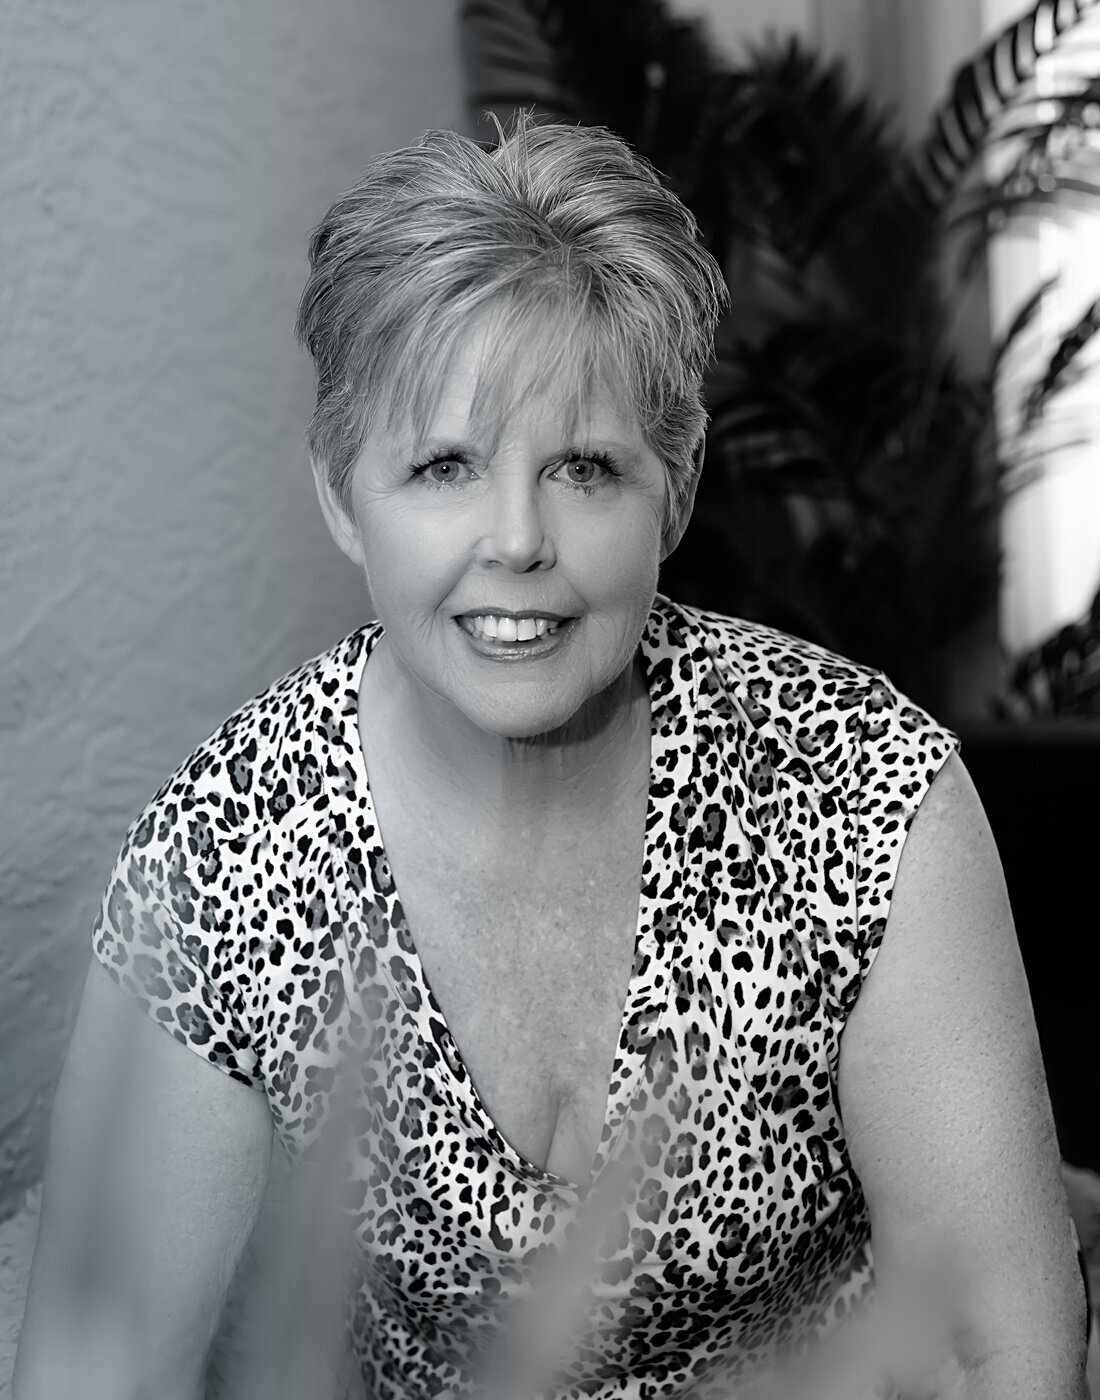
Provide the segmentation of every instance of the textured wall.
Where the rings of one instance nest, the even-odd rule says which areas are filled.
[[[425,126],[463,126],[454,0],[193,0],[185,6],[126,0],[2,0],[0,10],[0,530],[0,1219],[41,1171],[48,1108],[88,957],[87,930],[126,825],[174,767],[238,704],[369,616],[359,576],[330,543],[317,507],[301,439],[311,405],[310,366],[291,338],[309,228],[374,151],[408,143]]]

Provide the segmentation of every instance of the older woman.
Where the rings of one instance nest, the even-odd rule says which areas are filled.
[[[165,1181],[152,1229],[134,1230],[121,1295],[145,1298],[139,1342],[113,1395],[199,1396],[206,1348],[263,1190],[273,1129],[293,1159],[306,1160],[330,1118],[340,1064],[357,1066],[365,1090],[340,1210],[358,1253],[346,1324],[368,1400],[461,1395],[486,1385],[510,1312],[589,1229],[577,1297],[542,1393],[563,1397],[900,1393],[944,1398],[1085,1397],[1081,1290],[1028,994],[990,829],[950,733],[874,671],[768,627],[680,606],[657,593],[659,567],[684,534],[703,457],[701,382],[726,289],[687,211],[644,162],[609,132],[520,121],[491,152],[449,131],[377,159],[316,230],[298,328],[319,376],[309,444],[322,512],[338,547],[362,570],[377,617],[282,678],[228,719],[168,780],[129,829],[94,929],[94,959],[60,1092],[16,1400],[43,1400],[37,1384],[76,1213],[74,1163],[89,1138],[84,1089],[128,998],[161,1025],[142,1040],[143,1085],[128,1118],[161,1115],[141,1149]]]

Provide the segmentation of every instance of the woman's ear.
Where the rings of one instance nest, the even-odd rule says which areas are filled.
[[[311,453],[310,462],[321,511],[330,534],[342,553],[362,569],[364,565],[361,542],[355,521],[345,511],[330,483],[326,468]]]
[[[693,452],[693,463],[687,492],[675,507],[673,516],[663,535],[660,559],[662,563],[670,556],[679,544],[686,530],[692,514],[699,480],[705,455],[705,435],[699,439]]]

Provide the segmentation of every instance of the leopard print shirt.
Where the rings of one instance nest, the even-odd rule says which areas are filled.
[[[736,1395],[738,1382],[827,1334],[874,1296],[868,1208],[849,1159],[836,1093],[840,1035],[882,939],[906,832],[926,790],[959,740],[874,670],[766,626],[678,605],[657,594],[641,644],[651,698],[651,766],[643,873],[632,966],[594,1177],[617,1182],[595,1232],[577,1225],[599,1197],[521,1158],[490,1121],[422,970],[380,838],[358,736],[359,677],[383,628],[368,622],[243,705],[174,772],[128,829],[93,928],[93,953],[153,1019],[224,1073],[266,1095],[277,1136],[292,1159],[308,1161],[332,1119],[340,1066],[370,1038],[369,1085],[341,1195],[360,1266],[348,1295],[348,1320],[368,1400],[412,1400],[475,1393],[523,1299],[538,1298],[539,1263],[568,1256],[568,1239],[596,1241],[582,1317],[546,1394],[555,1398]]]

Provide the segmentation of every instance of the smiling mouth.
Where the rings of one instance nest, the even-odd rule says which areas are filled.
[[[554,635],[572,619],[552,614],[530,613],[516,615],[496,613],[471,614],[457,616],[456,621],[468,634],[480,640],[509,644],[529,643]]]

